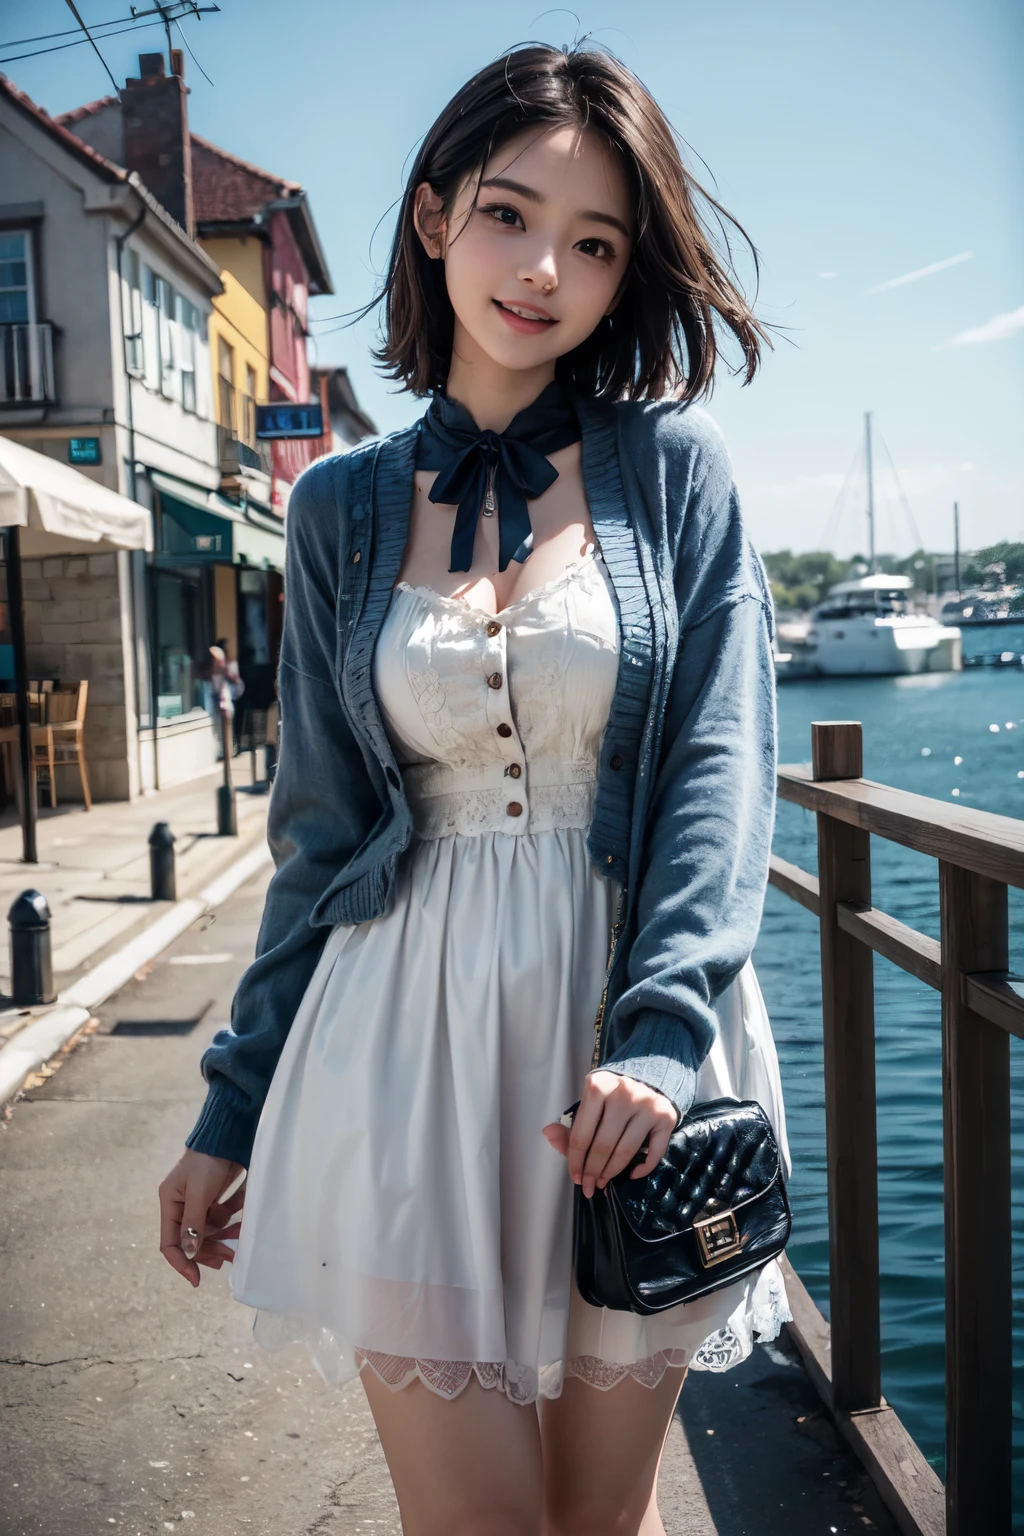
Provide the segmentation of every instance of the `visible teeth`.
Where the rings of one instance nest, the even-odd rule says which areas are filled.
[[[548,317],[540,315],[532,311],[528,311],[512,305],[502,305],[505,309],[523,318],[531,320],[546,320]]]

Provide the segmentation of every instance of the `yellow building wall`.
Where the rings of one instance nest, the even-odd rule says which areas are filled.
[[[219,398],[217,388],[219,373],[219,338],[223,338],[233,351],[233,386],[240,392],[246,391],[246,365],[252,368],[256,378],[256,401],[267,402],[269,383],[269,327],[267,297],[264,283],[262,242],[252,236],[206,238],[200,241],[208,256],[220,267],[224,293],[214,298],[209,327],[215,406],[219,418]]]

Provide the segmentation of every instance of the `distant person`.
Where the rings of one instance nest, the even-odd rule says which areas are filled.
[[[208,648],[208,659],[203,669],[202,680],[204,684],[204,706],[209,714],[217,741],[217,760],[221,761],[223,757],[222,719],[226,717],[232,724],[231,738],[233,743],[233,755],[237,748],[234,744],[233,724],[235,713],[235,704],[244,692],[245,685],[242,679],[237,661],[230,659],[228,639],[222,637]]]
[[[573,1201],[606,1201],[608,1180],[651,1175],[683,1117],[720,1097],[758,1100],[776,1130],[785,1173],[784,1111],[773,1037],[750,961],[765,893],[775,794],[774,684],[769,587],[744,528],[722,435],[693,402],[712,386],[718,327],[731,331],[752,379],[765,335],[700,217],[701,191],[682,164],[670,126],[639,80],[609,53],[587,43],[566,50],[524,45],[482,69],[441,113],[414,159],[385,282],[384,369],[431,403],[416,427],[313,464],[291,492],[280,690],[283,737],[269,815],[276,861],[253,963],[202,1062],[209,1095],[182,1157],[160,1186],[163,1254],[190,1281],[234,1258],[231,1285],[266,1347],[303,1340],[328,1383],[361,1377],[391,1470],[406,1532],[664,1532],[655,1497],[658,1460],[687,1368],[727,1370],[790,1316],[775,1258],[690,1299],[654,1313],[589,1303],[573,1283]],[[676,1283],[654,1264],[651,1286]]]

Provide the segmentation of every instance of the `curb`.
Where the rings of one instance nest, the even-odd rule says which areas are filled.
[[[272,859],[269,847],[263,842],[237,860],[194,896],[182,899],[127,944],[63,992],[54,1008],[29,1024],[0,1049],[0,1104],[5,1103],[19,1091],[27,1076],[45,1063],[87,1022],[94,1010],[124,986],[144,964],[156,958],[201,916],[221,904]]]

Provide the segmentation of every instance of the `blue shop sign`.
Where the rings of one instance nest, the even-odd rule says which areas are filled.
[[[86,465],[98,465],[102,464],[101,449],[101,440],[97,437],[71,437],[68,441],[68,461],[73,464]]]
[[[293,404],[285,402],[256,406],[256,438],[261,440],[315,438],[323,436],[322,409],[320,403]]]

